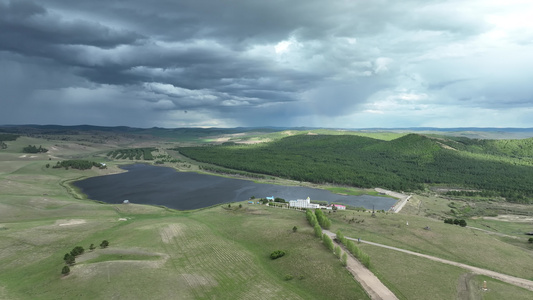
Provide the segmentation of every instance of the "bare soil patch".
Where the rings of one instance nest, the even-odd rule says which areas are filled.
[[[242,141],[238,141],[235,143],[240,144],[257,144],[262,143],[269,142],[272,140],[270,139],[262,139],[260,140],[252,140]]]
[[[173,223],[175,224],[170,224],[160,230],[160,234],[162,241],[166,244],[172,243],[172,242],[174,238],[182,236],[184,234],[185,226],[185,225],[177,223]]]
[[[82,219],[73,219],[69,220],[58,220],[56,221],[56,225],[61,226],[68,226],[84,224],[86,223],[86,220]]]
[[[502,221],[507,222],[524,222],[526,223],[533,222],[533,216],[513,215],[499,215],[496,217],[483,217],[483,219],[490,220]]]

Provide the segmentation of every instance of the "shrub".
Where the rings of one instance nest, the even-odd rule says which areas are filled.
[[[107,240],[103,240],[101,244],[100,245],[101,248],[105,248],[109,246],[109,242]]]
[[[291,274],[287,274],[284,276],[284,280],[288,281],[293,279],[293,276]]]
[[[74,265],[75,263],[75,256],[72,255],[67,253],[64,258],[66,264],[69,265]]]
[[[277,250],[275,251],[270,254],[270,258],[274,260],[275,259],[279,258],[285,255],[285,252],[282,250]]]
[[[61,274],[64,275],[68,275],[70,272],[70,268],[68,266],[64,266],[62,269]]]
[[[84,253],[84,248],[80,246],[76,246],[70,253],[72,256],[76,256],[80,255]]]
[[[528,241],[529,243],[533,243],[533,238],[529,238]]]
[[[292,229],[293,232],[297,232],[297,226],[294,226]]]

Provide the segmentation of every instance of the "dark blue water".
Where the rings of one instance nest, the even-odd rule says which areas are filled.
[[[376,210],[387,210],[396,203],[395,199],[365,195],[361,196],[347,196],[335,194],[328,191],[305,187],[283,186],[279,185],[255,183],[251,181],[227,178],[190,172],[178,172],[171,168],[140,164],[136,164],[121,167],[129,172],[118,174],[94,177],[73,183],[91,199],[114,204],[122,203],[125,199],[138,204],[160,205],[179,210],[188,210],[201,208],[223,203],[248,200],[252,196],[259,198],[270,196],[282,198],[286,200],[303,199],[308,197],[312,200],[334,202],[370,209],[374,206]]]

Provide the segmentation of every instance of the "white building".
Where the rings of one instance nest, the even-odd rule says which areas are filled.
[[[319,204],[316,204],[310,203],[310,199],[308,196],[307,199],[289,200],[289,205],[290,207],[303,208],[315,209],[319,208]]]

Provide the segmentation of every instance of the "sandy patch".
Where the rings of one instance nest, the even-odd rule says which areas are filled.
[[[68,226],[84,224],[86,223],[86,220],[80,219],[73,219],[69,220],[60,220],[56,221],[56,225],[61,226]]]
[[[19,156],[19,158],[24,158],[28,156],[24,154],[24,155]]]
[[[127,218],[119,218],[118,221],[127,221]]]
[[[507,222],[533,222],[533,216],[512,215],[499,215],[496,217],[483,217],[483,219],[490,220],[502,221]]]
[[[160,229],[160,235],[163,242],[167,244],[173,242],[171,241],[175,238],[183,235],[185,227],[183,224],[176,223],[174,224],[170,224],[164,228]]]
[[[218,138],[214,141],[219,142],[226,142],[230,140],[230,138],[228,137],[224,137],[222,138]]]

